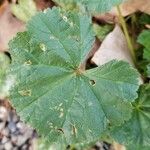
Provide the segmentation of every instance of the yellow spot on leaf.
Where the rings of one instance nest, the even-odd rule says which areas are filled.
[[[22,90],[20,91],[17,92],[22,96],[31,96],[31,90]]]
[[[62,103],[60,103],[59,106],[60,107],[64,104]]]
[[[74,124],[73,126],[72,124],[72,135],[76,135],[77,133],[77,129]]]
[[[69,19],[65,16],[63,16],[63,19],[66,23],[68,20]]]
[[[64,114],[62,111],[59,116],[59,118],[61,118],[65,115]]]
[[[73,23],[73,22],[71,22],[69,23],[72,28],[74,24]]]
[[[45,44],[41,43],[40,46],[41,50],[45,52],[46,51],[46,47]]]
[[[54,36],[50,36],[51,41],[52,39],[56,39],[55,38]]]
[[[63,112],[63,108],[60,108],[60,112]]]
[[[26,61],[24,64],[27,65],[31,65],[32,64],[31,60]]]

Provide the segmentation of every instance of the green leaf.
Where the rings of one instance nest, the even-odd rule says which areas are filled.
[[[127,145],[126,148],[128,150],[150,150],[150,146],[148,146],[136,145],[132,144],[134,145]]]
[[[112,132],[112,136],[119,142],[126,145],[139,147],[146,146],[150,146],[150,108],[150,85],[148,84],[142,86],[139,91],[139,97],[133,104],[134,109],[132,114],[132,118],[128,121],[124,123],[125,124],[119,127],[121,128],[115,128]]]
[[[110,0],[112,1],[108,0],[70,0],[72,1],[68,0],[53,0],[55,1],[63,7],[67,8],[65,7],[69,8],[69,6],[72,8],[78,8],[83,9],[83,6],[85,10],[93,14],[98,13],[103,13],[108,11],[112,9],[111,8],[117,5],[118,5],[124,1],[126,0]]]
[[[150,61],[150,48],[148,49],[144,49],[143,58],[147,60],[149,63]]]
[[[124,1],[125,0],[110,0],[112,1],[108,0],[91,0],[93,1],[89,0],[77,0],[82,3],[87,10],[92,13],[103,13],[108,11],[112,9],[111,8],[117,5],[118,5]]]
[[[146,14],[144,14],[142,13],[140,17],[138,22],[140,22],[138,23],[145,26],[146,24],[150,24],[150,15]]]
[[[138,38],[138,42],[142,45],[147,49],[150,49],[150,41],[149,43],[150,39],[150,30],[144,30],[140,35]]]
[[[0,96],[2,93],[2,86],[3,86],[6,79],[6,71],[8,68],[8,66],[10,62],[8,61],[10,61],[8,57],[3,53],[1,51],[0,56]]]
[[[102,26],[95,24],[93,24],[94,31],[97,37],[102,41],[106,36],[113,28],[113,26],[111,25],[106,25]]]
[[[150,63],[147,67],[147,74],[149,78],[150,76]]]
[[[78,5],[77,0],[53,0],[57,3],[56,4],[62,7],[67,10],[79,10],[79,6]]]
[[[148,63],[147,68],[147,75],[150,76],[150,70],[149,72],[150,68],[149,70],[150,62],[150,41],[149,43],[150,39],[150,30],[145,30],[139,35],[138,39],[138,42],[145,47],[144,48],[143,58],[147,60],[147,65]]]
[[[56,143],[50,144],[46,139],[42,138],[38,138],[37,145],[38,150],[63,150],[61,149],[65,150],[66,149],[66,145],[63,143]]]
[[[35,15],[37,11],[35,3],[33,0],[18,0],[18,4],[13,4],[11,5],[12,13],[19,19],[25,22],[27,22],[31,17]]]
[[[23,120],[30,123],[39,133],[47,138],[50,143],[77,144],[88,143],[98,139],[107,127],[109,124],[118,125],[131,117],[131,106],[130,102],[134,100],[137,96],[138,82],[139,75],[136,70],[132,68],[129,64],[121,61],[112,61],[100,67],[89,70],[81,70],[81,66],[92,47],[94,41],[94,37],[91,20],[86,16],[75,13],[71,13],[67,14],[54,7],[52,10],[48,10],[44,13],[38,13],[29,23],[27,27],[27,32],[19,33],[10,43],[10,51],[12,58],[12,63],[10,73],[16,77],[16,83],[14,87],[11,91],[11,102]]]

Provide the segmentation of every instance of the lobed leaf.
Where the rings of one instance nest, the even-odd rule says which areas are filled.
[[[1,52],[0,55],[0,97],[2,93],[2,88],[6,79],[6,71],[8,68],[10,59],[9,61],[9,59],[5,54]]]
[[[150,30],[144,30],[140,35],[138,38],[138,42],[143,45],[146,49],[150,49],[150,41],[149,43],[150,39]]]
[[[73,8],[77,9],[81,8],[79,9],[83,9],[83,8],[87,11],[93,14],[98,13],[103,13],[108,11],[112,9],[111,8],[117,5],[118,5],[124,1],[126,0],[53,0],[58,3],[59,6],[59,4],[63,7],[69,9],[69,8],[73,9]]]
[[[124,1],[125,0],[81,0],[82,5],[83,4],[84,5],[86,9],[92,13],[103,13],[108,11],[112,9],[111,8],[117,5],[118,5]],[[79,0],[77,0],[79,1],[81,1]]]
[[[132,68],[129,64],[121,61],[112,61],[100,67],[89,70],[81,70],[80,64],[81,65],[91,49],[94,41],[94,33],[93,35],[91,20],[86,16],[75,13],[65,13],[54,7],[52,10],[48,10],[44,13],[38,13],[28,24],[26,32],[18,34],[9,44],[12,58],[12,63],[10,73],[16,77],[16,83],[14,87],[11,91],[11,102],[23,120],[31,124],[40,134],[48,139],[50,143],[57,144],[55,143],[72,144],[82,144],[91,142],[98,139],[108,126],[109,125],[119,125],[131,117],[131,106],[130,102],[134,100],[137,96],[138,82],[139,75],[136,70]]]
[[[146,59],[148,64],[147,67],[147,75],[150,76],[150,72],[149,74],[150,70],[149,72],[150,68],[149,70],[150,62],[150,41],[149,43],[150,39],[150,30],[145,30],[139,35],[138,40],[138,42],[142,45],[144,46],[144,51],[143,55],[144,59]]]
[[[149,78],[150,76],[150,63],[147,67],[147,74]]]
[[[116,127],[118,128],[113,129],[112,134],[113,137],[122,144],[129,145],[129,149],[131,147],[136,147],[137,150],[138,150],[143,147],[150,147],[150,108],[150,85],[148,84],[146,85],[141,86],[139,93],[139,98],[133,103],[134,109],[132,114],[132,118],[128,121],[123,124],[125,125],[120,126],[120,128]]]
[[[79,7],[81,7],[77,5],[79,5],[77,2],[77,0],[54,0],[55,3],[60,6],[67,10],[79,10]]]
[[[108,33],[112,31],[113,27],[112,25],[106,25],[102,26],[95,24],[93,24],[93,29],[96,35],[100,41],[104,40]]]

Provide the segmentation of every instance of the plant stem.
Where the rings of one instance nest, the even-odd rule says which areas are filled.
[[[136,64],[136,58],[133,45],[132,46],[132,42],[128,32],[127,26],[123,16],[122,15],[121,11],[119,6],[117,6],[117,10],[119,15],[119,19],[123,29],[125,36],[127,41],[128,47],[132,56],[132,58],[134,62],[135,66]]]

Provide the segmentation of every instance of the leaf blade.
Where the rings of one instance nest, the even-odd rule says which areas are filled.
[[[132,145],[138,148],[139,147],[149,146],[150,137],[148,132],[150,127],[149,125],[150,121],[149,115],[150,117],[149,106],[150,108],[149,100],[150,94],[149,96],[150,86],[148,85],[149,84],[141,86],[141,87],[139,91],[139,98],[133,103],[134,107],[134,108],[131,119],[119,128],[112,130],[112,136],[118,141],[126,145],[132,146]]]
[[[51,10],[47,10],[46,13],[38,13],[28,25],[26,32],[20,34],[10,42],[10,51],[12,58],[12,63],[10,73],[16,77],[16,83],[11,92],[12,103],[23,120],[30,123],[40,134],[48,139],[51,144],[57,143],[74,144],[88,143],[98,139],[111,122],[114,125],[119,125],[129,118],[131,114],[131,107],[130,103],[136,96],[136,91],[138,87],[138,73],[126,63],[115,61],[109,63],[99,68],[95,72],[95,69],[81,72],[78,65],[80,65],[92,46],[94,40],[93,33],[91,30],[91,22],[89,18],[76,14],[65,14],[68,21],[69,19],[74,23],[75,29],[69,28],[69,32],[64,29],[71,25],[61,16],[60,9],[54,8]],[[53,36],[56,34],[60,42],[68,45],[64,47],[52,42],[54,39],[49,37]],[[118,98],[117,94],[113,94],[112,86],[115,91],[119,90],[119,87],[126,89],[126,94],[121,93]],[[93,77],[97,79],[99,83],[99,86],[93,89],[93,85],[90,84]],[[111,72],[113,75],[114,82],[110,83],[106,81],[111,79]],[[116,78],[122,75],[120,78],[121,84],[116,83]],[[128,83],[124,85],[125,82],[133,83],[133,87],[131,89]],[[49,30],[56,29],[56,33],[49,32]],[[126,71],[131,75],[129,78],[125,72]],[[72,41],[76,42],[72,49]],[[77,36],[78,40],[74,39],[74,34]],[[112,104],[118,106],[111,108]],[[70,40],[68,35],[70,35],[73,39]],[[100,78],[97,78],[97,74],[100,74]],[[48,19],[51,19],[52,23],[48,21]],[[106,78],[104,82],[102,76]],[[131,95],[130,89],[134,93]]]

